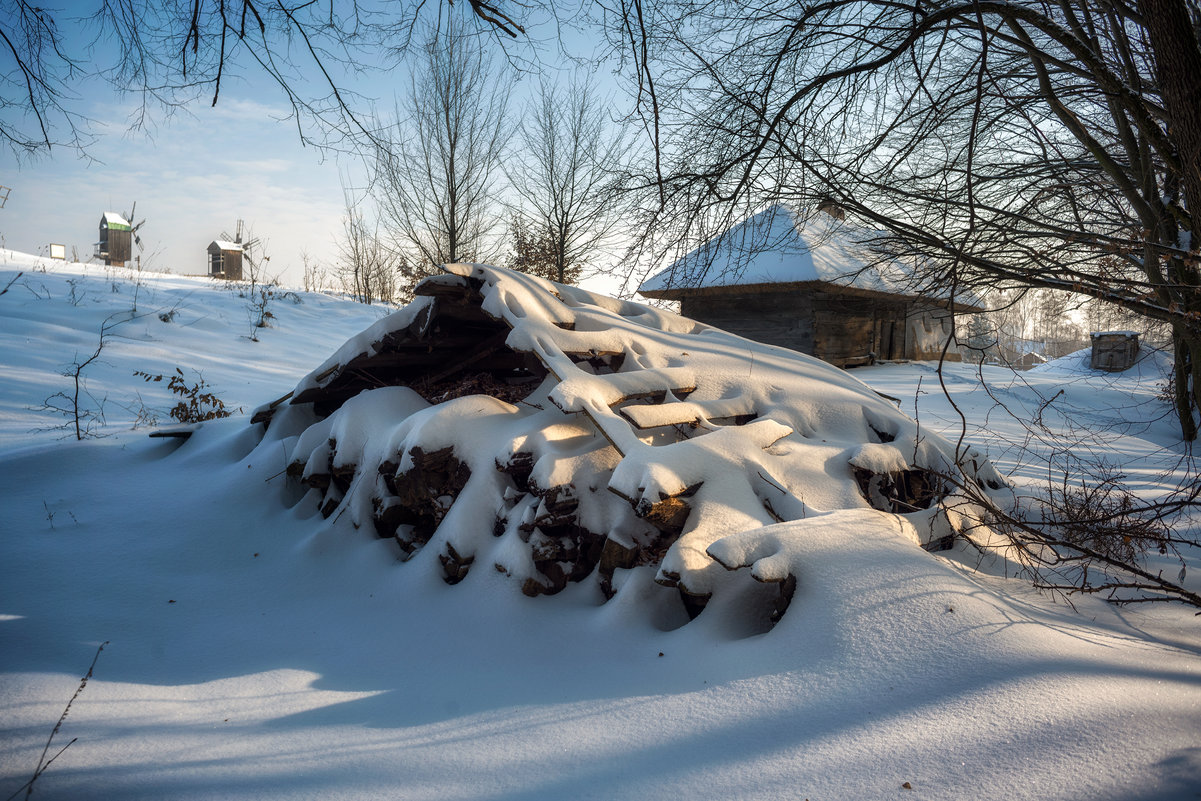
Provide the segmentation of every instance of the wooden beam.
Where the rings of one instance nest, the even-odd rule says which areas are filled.
[[[480,350],[465,359],[461,360],[434,374],[420,379],[427,384],[434,384],[471,366],[491,356],[504,347],[509,331],[504,330],[478,345]]]

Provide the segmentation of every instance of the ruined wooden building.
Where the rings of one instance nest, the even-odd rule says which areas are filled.
[[[786,208],[777,205],[749,219],[647,280],[638,290],[645,297],[680,302],[680,314],[757,341],[812,355],[837,366],[850,367],[883,360],[940,358],[951,335],[953,315],[984,311],[976,300],[963,296],[952,301],[927,288],[919,289],[912,267],[897,259],[885,258],[871,252],[868,242],[873,232],[859,231],[824,212],[805,222]],[[961,358],[953,342],[945,355],[953,361]]]
[[[798,583],[790,567],[741,561],[727,538],[785,521],[820,528],[837,509],[868,525],[910,526],[913,547],[944,548],[953,534],[942,506],[951,486],[944,475],[997,491],[1004,481],[979,453],[970,453],[962,474],[953,444],[919,427],[887,399],[838,369],[795,353],[754,343],[667,312],[485,265],[446,265],[447,274],[426,279],[416,289],[417,300],[351,339],[286,395],[254,412],[251,423],[281,445],[292,502],[312,504],[325,516],[395,541],[398,559],[426,564],[453,585],[477,569],[511,576],[528,596],[555,594],[573,583],[594,583],[597,599],[611,599],[627,588],[648,597],[667,587],[663,608],[679,621],[695,616],[712,603],[736,606],[766,628],[784,612]]]

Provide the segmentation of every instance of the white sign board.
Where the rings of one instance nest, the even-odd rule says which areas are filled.
[[[49,245],[50,251],[50,258],[64,260],[66,259],[66,247],[62,244],[52,244]]]

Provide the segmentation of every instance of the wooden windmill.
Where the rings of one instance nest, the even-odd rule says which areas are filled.
[[[209,275],[228,280],[242,280],[244,273],[243,263],[245,262],[257,274],[259,265],[254,255],[261,242],[255,237],[243,242],[244,222],[238,218],[234,234],[223,231],[220,239],[214,241],[208,246],[209,262]]]
[[[136,201],[125,215],[114,212],[104,212],[99,225],[99,240],[95,246],[95,257],[101,259],[108,266],[124,266],[132,257],[132,248],[135,243],[140,253],[145,248],[137,231],[147,222],[145,218],[134,225],[131,221],[135,218]]]

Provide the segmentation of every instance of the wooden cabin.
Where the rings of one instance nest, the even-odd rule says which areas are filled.
[[[1090,362],[1090,368],[1111,372],[1119,372],[1128,369],[1137,361],[1140,350],[1139,335],[1132,331],[1091,332],[1092,348]]]
[[[102,259],[106,266],[122,266],[132,258],[132,225],[119,214],[112,212],[105,212],[101,219],[99,227],[99,240],[95,246],[95,257]]]
[[[646,297],[678,301],[682,315],[744,337],[812,355],[836,366],[851,367],[883,360],[938,360],[952,332],[953,315],[984,311],[975,298],[959,297],[953,303],[932,293],[917,291],[913,268],[898,260],[882,259],[869,253],[865,244],[873,232],[859,231],[831,215],[820,214],[805,223],[785,207],[776,206],[745,221],[646,281],[638,291]],[[962,358],[954,343],[945,351],[948,361]]]
[[[243,248],[241,244],[224,240],[214,240],[207,247],[209,265],[208,276],[228,280],[240,281],[243,277]]]

